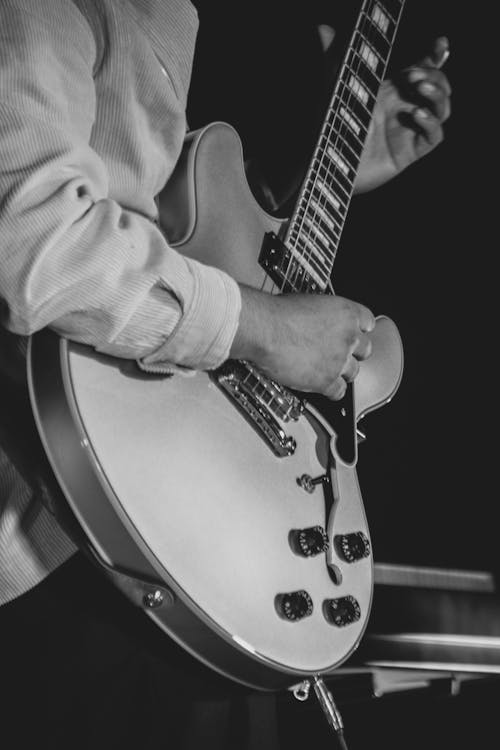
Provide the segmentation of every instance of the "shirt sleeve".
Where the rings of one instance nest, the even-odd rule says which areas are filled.
[[[12,331],[26,336],[48,325],[62,335],[115,356],[137,359],[147,369],[170,370],[175,366],[208,370],[226,359],[238,324],[241,300],[238,284],[223,272],[188,259],[169,246],[159,227],[149,218],[110,199],[106,165],[89,144],[95,117],[96,99],[92,70],[97,53],[95,38],[87,22],[71,1],[57,0],[42,4],[34,0],[2,0],[0,11],[0,197],[0,313],[3,324]]]

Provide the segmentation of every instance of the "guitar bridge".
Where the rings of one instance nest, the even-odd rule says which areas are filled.
[[[277,418],[285,422],[298,420],[304,408],[301,400],[274,381],[266,377],[254,365],[245,361],[229,360],[212,374],[212,378],[239,409],[248,421],[267,443],[275,455],[282,458],[294,454],[296,446],[294,438],[286,434]]]

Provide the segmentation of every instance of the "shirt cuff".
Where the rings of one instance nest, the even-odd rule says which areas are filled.
[[[215,368],[228,358],[231,345],[237,330],[241,308],[241,294],[237,283],[225,272],[185,258],[192,278],[193,286],[188,304],[184,309],[177,325],[162,345],[153,352],[139,360],[139,366],[144,370],[150,372],[170,372],[187,369],[208,370]]]

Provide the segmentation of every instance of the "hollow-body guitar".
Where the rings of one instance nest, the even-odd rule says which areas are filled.
[[[333,671],[356,649],[369,617],[373,587],[373,568],[370,538],[356,473],[358,420],[393,397],[402,374],[402,348],[396,325],[386,317],[379,317],[372,337],[374,350],[341,403],[327,404],[319,397],[292,392],[265,376],[249,362],[230,361],[214,372],[166,377],[146,375],[133,362],[111,358],[45,330],[31,338],[28,357],[31,400],[42,443],[69,510],[89,551],[119,587],[148,613],[157,624],[196,657],[232,679],[261,688],[275,689]],[[230,126],[217,122],[189,136],[174,174],[160,198],[160,220],[172,245],[187,256],[221,268],[243,283],[268,292],[331,293],[331,274],[377,92],[384,73],[402,9],[402,0],[364,0],[294,213],[286,222],[266,214],[253,198],[245,177],[240,139]]]

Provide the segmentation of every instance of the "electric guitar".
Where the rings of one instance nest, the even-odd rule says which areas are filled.
[[[198,372],[191,377],[146,375],[131,361],[108,357],[45,330],[30,338],[28,365],[31,401],[42,443],[68,509],[82,534],[83,544],[114,582],[173,639],[197,658],[232,679],[258,688],[276,689],[334,671],[359,645],[369,617],[373,588],[373,565],[370,538],[356,473],[358,422],[365,414],[389,401],[398,387],[402,371],[402,348],[396,325],[386,317],[379,317],[372,335],[373,352],[342,400],[334,404],[315,396],[295,393],[268,378],[248,361],[228,361],[215,372]],[[404,0],[363,0],[311,161],[292,216],[286,221],[265,213],[252,196],[245,176],[240,138],[230,126],[218,122],[189,135],[174,174],[160,197],[160,220],[172,245],[185,255],[223,269],[240,282],[268,292],[332,293],[331,274],[378,88],[384,75]]]

